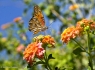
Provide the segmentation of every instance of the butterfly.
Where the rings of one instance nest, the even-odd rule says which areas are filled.
[[[49,28],[45,25],[44,15],[43,17],[43,15],[41,11],[41,10],[38,5],[35,5],[34,8],[34,13],[32,18],[30,19],[29,24],[29,31],[32,31],[34,35],[35,34],[36,34],[42,31],[44,31]]]

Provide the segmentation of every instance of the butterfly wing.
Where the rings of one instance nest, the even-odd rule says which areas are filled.
[[[37,6],[34,6],[34,14],[32,18],[30,19],[29,24],[29,31],[33,31],[34,34],[37,34],[38,32],[46,30],[47,28],[45,25],[45,23],[43,15],[39,7],[40,6],[35,5]]]
[[[40,23],[38,24],[43,27],[44,25],[45,27],[45,22],[44,17],[38,5],[35,5],[34,8],[34,16],[36,16],[36,17]]]

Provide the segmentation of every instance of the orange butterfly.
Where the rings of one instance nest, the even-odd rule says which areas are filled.
[[[35,5],[34,8],[34,13],[32,18],[30,19],[29,24],[29,31],[33,31],[33,34],[36,34],[42,31],[46,31],[45,30],[49,28],[47,26],[46,28],[44,17],[38,5]]]

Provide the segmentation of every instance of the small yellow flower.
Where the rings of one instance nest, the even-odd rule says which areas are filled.
[[[44,37],[43,35],[40,35],[35,37],[34,36],[33,41],[37,42],[41,42]]]

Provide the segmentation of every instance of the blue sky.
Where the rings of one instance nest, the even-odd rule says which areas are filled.
[[[23,10],[24,10],[26,6],[22,1],[23,0],[0,0],[0,26],[3,24],[10,22],[12,22],[14,18],[18,17],[23,15]],[[58,19],[57,21],[52,23],[51,27],[55,30],[55,28],[58,32],[59,26],[61,23]],[[28,27],[28,23],[30,19],[32,16],[33,15],[29,15],[28,17],[27,15],[25,19],[24,17],[25,26]],[[48,19],[47,20],[46,15],[44,15],[46,24],[49,23],[50,23]],[[43,1],[45,0],[32,0],[36,3],[36,2],[39,3]],[[4,32],[1,30],[0,30],[0,31]],[[32,9],[31,8],[31,10],[32,10]],[[31,12],[30,11],[30,13],[31,13]]]
[[[23,10],[25,6],[24,6],[23,2],[19,1],[21,0],[15,1],[17,0],[13,1],[15,0],[0,0],[0,26],[5,23],[11,22],[13,19],[19,16],[22,16]]]

